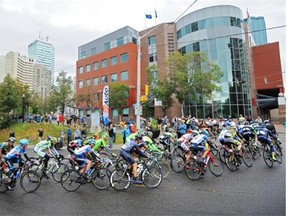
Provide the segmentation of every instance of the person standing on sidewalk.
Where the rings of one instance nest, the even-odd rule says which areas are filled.
[[[117,129],[115,124],[113,124],[113,134],[114,132],[113,139],[113,143],[117,142],[116,141],[116,137]]]
[[[70,127],[71,126],[69,126],[66,133],[67,133],[67,143],[69,144],[71,142],[72,138],[72,131]]]
[[[109,141],[109,148],[112,148],[113,146],[114,133],[113,126],[111,123],[109,129],[108,127]]]
[[[130,131],[127,126],[128,125],[124,125],[121,131],[122,136],[123,140],[123,144],[127,143],[126,142],[126,138],[130,135]]]
[[[62,127],[60,134],[60,141],[62,145],[62,147],[65,143],[65,132],[63,128]]]

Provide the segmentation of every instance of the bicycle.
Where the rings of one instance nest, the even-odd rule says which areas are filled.
[[[192,180],[196,180],[198,179],[206,172],[207,168],[207,167],[214,176],[218,177],[222,175],[224,171],[224,166],[221,162],[220,160],[215,157],[210,149],[209,148],[206,157],[206,163],[205,165],[202,161],[202,154],[198,154],[198,156],[194,155],[195,156],[191,157],[191,160],[186,163],[185,166],[185,173],[188,178]]]
[[[231,148],[229,149],[227,154],[225,156],[225,163],[227,167],[230,171],[234,171],[237,170],[242,163],[241,161],[243,161],[246,166],[250,168],[251,166],[252,168],[253,161],[252,154],[247,144],[246,143],[242,144],[242,147],[240,151],[240,154],[236,154],[236,150],[234,147],[235,144],[233,143],[228,143],[231,144]]]
[[[110,179],[111,187],[117,191],[127,190],[131,184],[132,182],[132,166],[125,161],[124,159],[121,159],[117,161],[116,169],[111,175]],[[137,173],[137,177],[140,177],[146,187],[152,188],[156,188],[157,187],[161,184],[162,180],[162,175],[160,170],[156,165],[155,167],[153,159],[149,159],[142,163],[138,163]]]
[[[42,180],[44,176],[45,177],[46,177],[50,174],[55,181],[59,183],[61,180],[61,176],[65,170],[68,170],[68,166],[65,164],[61,162],[63,158],[62,157],[58,157],[53,155],[49,160],[48,163],[47,168],[45,168],[44,161],[44,159],[42,158],[32,158],[33,162],[31,168],[32,170],[37,172],[39,175]]]
[[[274,164],[274,160],[272,158],[272,154],[270,146],[266,143],[262,144],[264,145],[263,152],[263,158],[266,165],[270,168],[272,168]],[[281,149],[276,145],[274,145],[275,152],[275,156],[278,163],[281,164],[282,164],[282,158]]]
[[[62,174],[61,179],[61,184],[64,189],[70,192],[73,192],[79,189],[81,185],[92,182],[93,184],[97,189],[104,190],[108,189],[110,187],[110,183],[109,179],[110,179],[109,171],[107,168],[111,161],[107,160],[108,159],[103,159],[103,161],[93,161],[91,166],[90,171],[87,176],[83,176],[83,174],[80,174],[81,167],[79,166],[75,160],[70,163],[73,164],[70,169],[67,170]]]
[[[171,171],[170,163],[166,160],[169,159],[166,157],[164,152],[161,152],[149,151],[147,152],[151,155],[151,159],[154,161],[154,165],[158,166],[161,171],[162,175],[162,179],[164,179],[168,177]]]
[[[30,170],[31,164],[29,161],[26,161],[23,166],[15,168],[12,173],[12,178],[10,184],[9,182],[9,178],[5,172],[4,171],[7,167],[6,163],[2,163],[0,173],[0,193],[4,193],[8,191],[7,185],[9,184],[13,188],[15,187],[18,180],[20,180],[20,185],[24,192],[30,193],[34,192],[40,187],[41,181],[40,176],[34,171]]]

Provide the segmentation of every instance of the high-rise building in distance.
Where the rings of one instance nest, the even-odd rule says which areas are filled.
[[[35,63],[41,64],[47,67],[51,74],[51,82],[53,85],[54,81],[54,75],[55,55],[55,49],[52,44],[46,41],[38,39],[34,40],[36,41],[31,42],[28,46],[28,54],[29,58],[33,58]]]
[[[256,17],[252,16],[253,17],[248,16],[250,17],[244,19],[244,22],[246,22],[251,33],[254,41],[255,45],[260,45],[267,44],[267,34],[265,20],[263,16]]]

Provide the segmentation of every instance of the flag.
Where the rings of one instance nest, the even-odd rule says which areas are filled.
[[[109,86],[104,86],[103,91],[103,117],[104,125],[106,126],[109,122]]]
[[[150,14],[145,14],[145,18],[148,19],[152,19],[152,15]]]
[[[157,18],[157,12],[155,8],[155,18]]]

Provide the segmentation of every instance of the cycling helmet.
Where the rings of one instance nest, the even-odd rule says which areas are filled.
[[[192,131],[191,129],[187,129],[186,132],[186,133],[190,133],[191,135]]]
[[[52,136],[48,135],[47,137],[46,135],[46,140],[49,141],[52,139]]]
[[[16,138],[14,137],[9,137],[8,141],[13,142],[17,141],[16,140]]]
[[[143,136],[147,136],[148,134],[148,132],[146,131],[142,131],[141,134]]]
[[[55,137],[51,137],[50,140],[52,142],[57,142],[59,140]]]
[[[222,144],[226,143],[225,142],[225,140],[222,136],[220,139],[219,137],[219,142]]]
[[[23,146],[27,146],[29,143],[30,142],[26,139],[21,139],[19,142],[20,145]]]
[[[88,138],[87,143],[91,145],[95,145],[96,143],[97,142],[93,139],[89,139]]]
[[[264,120],[264,124],[270,124],[269,120]]]
[[[208,138],[209,134],[207,130],[202,130],[201,133],[202,134],[206,135]]]
[[[78,147],[81,147],[83,144],[81,139],[77,139],[76,142]]]
[[[136,140],[142,140],[142,135],[141,134],[137,134],[135,137]]]

